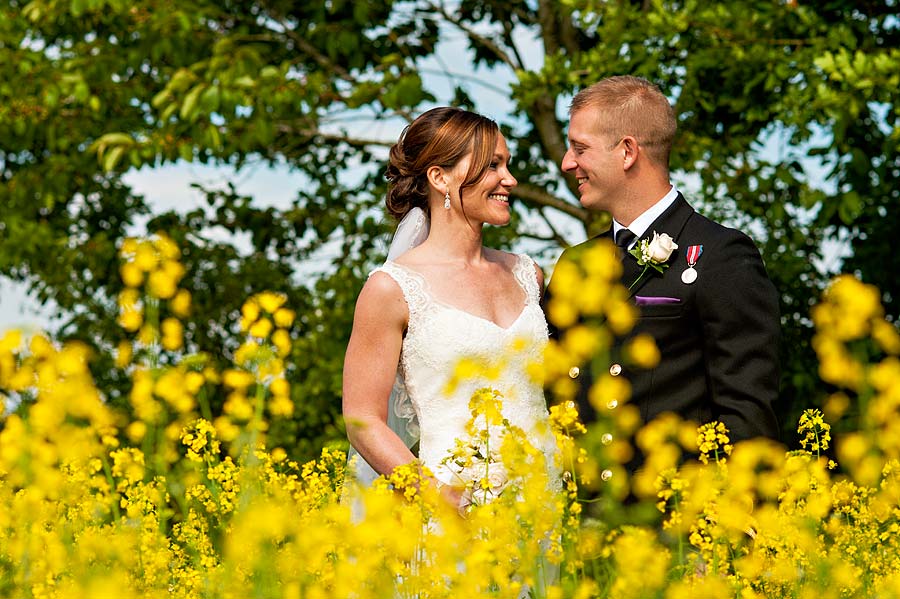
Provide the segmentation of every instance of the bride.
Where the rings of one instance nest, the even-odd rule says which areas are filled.
[[[518,183],[509,170],[509,149],[496,124],[485,116],[447,106],[429,110],[410,123],[391,150],[387,177],[390,183],[386,204],[391,215],[402,219],[387,262],[373,272],[358,297],[351,336],[346,354],[343,377],[343,411],[352,448],[366,462],[357,466],[359,479],[371,478],[417,459],[410,449],[418,439],[418,459],[436,478],[446,499],[461,508],[472,499],[458,486],[458,476],[447,466],[447,457],[466,434],[466,424],[470,419],[469,400],[477,389],[490,386],[502,395],[502,417],[523,430],[552,466],[556,450],[541,385],[526,374],[526,364],[540,361],[548,330],[539,302],[544,279],[541,270],[530,258],[482,246],[482,225],[506,225],[510,219],[510,192]],[[449,386],[461,358],[489,364],[515,341],[523,348],[509,361],[498,377],[488,380],[475,377]]]

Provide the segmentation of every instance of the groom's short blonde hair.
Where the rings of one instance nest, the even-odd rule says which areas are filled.
[[[652,160],[668,168],[669,153],[675,136],[677,126],[673,108],[659,88],[645,79],[632,76],[615,76],[600,81],[582,90],[575,95],[570,106],[570,115],[585,109],[596,110],[597,133],[615,140],[629,135],[634,137]]]

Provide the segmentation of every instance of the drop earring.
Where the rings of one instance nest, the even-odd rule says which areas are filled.
[[[444,208],[448,210],[451,208],[449,189],[445,192],[444,201]]]

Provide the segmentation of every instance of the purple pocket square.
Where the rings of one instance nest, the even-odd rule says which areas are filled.
[[[664,305],[677,304],[681,302],[679,298],[666,297],[636,296],[635,297],[635,304],[638,306],[647,305],[645,306],[654,305]]]

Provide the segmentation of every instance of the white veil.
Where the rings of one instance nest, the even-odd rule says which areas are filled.
[[[419,425],[417,417],[406,388],[401,368],[399,366],[389,399],[387,423],[390,429],[398,435],[408,448],[412,448],[419,439]],[[430,225],[429,218],[423,209],[414,206],[403,218],[395,231],[388,253],[387,260],[392,261],[407,251],[419,245],[427,238]],[[348,455],[348,463],[358,483],[368,487],[379,475],[351,445]]]

